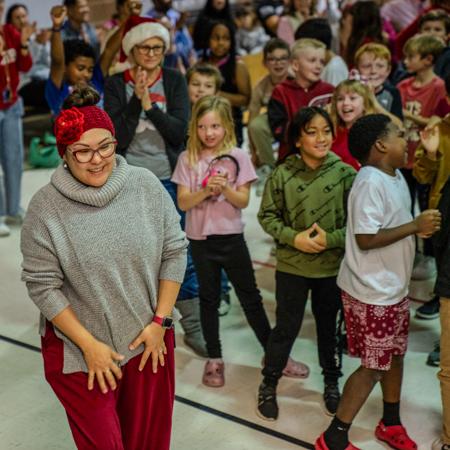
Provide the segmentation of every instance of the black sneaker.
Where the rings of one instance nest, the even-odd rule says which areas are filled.
[[[435,319],[439,317],[440,304],[439,297],[436,297],[417,308],[415,316],[417,318],[426,320]]]
[[[334,416],[337,410],[340,399],[340,394],[339,389],[337,384],[326,384],[324,390],[323,397],[326,413],[331,416]]]
[[[432,351],[429,353],[426,364],[433,367],[439,367],[440,363],[440,345],[441,344],[437,343]]]
[[[264,420],[273,421],[277,420],[279,411],[276,399],[276,387],[270,386],[263,383],[259,386],[258,394],[257,415]]]

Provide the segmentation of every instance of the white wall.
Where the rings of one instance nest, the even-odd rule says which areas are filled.
[[[7,10],[12,4],[19,3],[25,4],[28,8],[31,21],[36,21],[39,27],[51,27],[51,22],[49,13],[52,6],[61,3],[57,0],[16,0],[18,1],[10,0],[5,0],[5,15]]]

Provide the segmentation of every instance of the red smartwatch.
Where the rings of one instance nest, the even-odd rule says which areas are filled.
[[[154,316],[152,322],[154,322],[161,326],[161,327],[165,329],[169,329],[173,327],[174,323],[173,318],[169,316],[160,317],[155,315]]]

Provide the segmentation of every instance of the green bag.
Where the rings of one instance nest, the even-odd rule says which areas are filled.
[[[50,132],[46,132],[43,138],[39,137],[32,137],[29,148],[28,161],[31,166],[38,168],[38,167],[45,168],[56,168],[61,162],[61,161],[56,144],[56,139]]]

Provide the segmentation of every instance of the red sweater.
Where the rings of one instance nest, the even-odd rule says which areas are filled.
[[[275,87],[268,105],[268,116],[270,127],[275,138],[280,142],[279,155],[280,160],[284,159],[289,150],[287,140],[287,134],[288,126],[293,117],[302,107],[311,106],[324,106],[330,102],[334,87],[330,84],[322,81],[318,81],[308,89],[301,88],[296,81],[292,79],[287,79]]]
[[[26,56],[22,55],[21,46],[20,33],[12,25],[6,24],[0,29],[0,34],[4,41],[4,51],[0,58],[0,109],[2,110],[6,109],[12,105],[17,101],[17,89],[19,82],[19,72],[26,72],[31,69],[32,63],[30,52],[28,52]],[[7,84],[7,75],[9,73],[11,94],[9,99],[5,102],[4,94]]]
[[[348,146],[348,139],[349,129],[342,127],[338,127],[336,131],[336,136],[333,142],[332,147],[332,151],[340,157],[342,161],[352,166],[358,171],[361,167],[360,163],[350,154]]]

